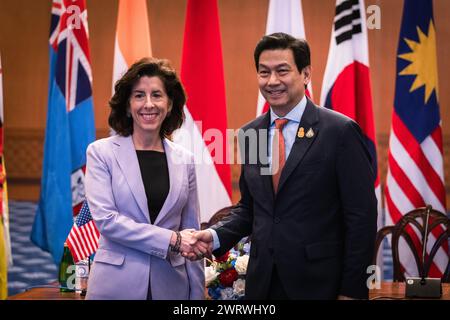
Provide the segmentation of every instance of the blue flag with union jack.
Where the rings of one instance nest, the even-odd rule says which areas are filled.
[[[403,215],[414,209],[430,204],[434,209],[446,213],[446,196],[444,182],[443,151],[441,122],[439,106],[438,75],[436,48],[436,33],[433,15],[432,0],[405,0],[397,54],[396,83],[392,121],[392,126],[389,143],[389,167],[386,183],[385,193],[386,205],[386,225],[397,223]],[[434,277],[442,277],[448,262],[448,245],[444,243],[437,253],[431,265],[429,276]],[[400,260],[404,276],[417,276],[418,272],[411,252],[405,243],[400,243]],[[409,230],[410,236],[418,252],[421,252],[421,236],[418,232]],[[428,243],[433,244],[439,236],[440,228],[435,228],[429,238]]]
[[[47,122],[45,138],[43,166],[40,198],[31,235],[31,240],[42,249],[51,253],[55,263],[59,263],[63,252],[63,245],[70,231],[74,221],[74,217],[80,209],[84,199],[84,176],[86,160],[85,152],[88,144],[95,140],[95,130],[92,93],[92,74],[88,41],[88,34],[87,13],[85,0],[53,0],[49,47],[50,51],[50,68]]]

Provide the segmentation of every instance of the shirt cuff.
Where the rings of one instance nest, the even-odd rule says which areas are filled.
[[[213,240],[213,251],[218,250],[216,249],[220,248],[220,243],[219,238],[216,231],[210,228],[206,229],[208,231],[212,234]]]

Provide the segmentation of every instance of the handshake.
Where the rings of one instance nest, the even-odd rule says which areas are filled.
[[[211,257],[212,253],[213,245],[213,237],[210,231],[205,230],[201,231],[197,231],[194,229],[186,229],[181,231],[173,233],[170,242],[170,247],[172,251],[179,252],[184,257],[192,261],[198,260],[207,257]]]

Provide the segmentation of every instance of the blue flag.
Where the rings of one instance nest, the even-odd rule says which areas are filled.
[[[432,0],[405,0],[398,48],[397,73],[394,108],[396,112],[419,144],[440,125],[440,117],[438,101],[438,83],[435,27],[434,22]]]
[[[73,218],[84,199],[84,176],[86,160],[86,147],[95,140],[95,128],[93,111],[92,88],[92,74],[88,41],[87,14],[85,0],[53,0],[50,39],[50,67],[47,124],[46,128],[40,198],[31,235],[31,240],[42,249],[51,253],[55,263],[59,263],[62,256],[64,243],[73,225]]]

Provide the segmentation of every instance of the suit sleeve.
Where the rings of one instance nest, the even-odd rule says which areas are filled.
[[[111,184],[112,179],[108,165],[104,158],[101,148],[94,143],[89,146],[87,150],[86,191],[86,196],[93,219],[101,235],[124,246],[157,256],[162,259],[166,259],[172,231],[167,229],[156,226],[146,223],[139,223],[117,211]]]
[[[187,229],[194,229],[199,230],[200,226],[199,207],[198,197],[196,183],[195,167],[193,161],[188,166],[189,186],[187,203],[182,212],[180,230]],[[190,261],[186,259],[186,264],[187,274],[189,278],[190,290],[189,300],[202,300],[205,296],[204,290],[205,280],[203,260],[195,261]]]
[[[368,298],[368,288],[366,283],[368,278],[367,268],[371,263],[373,255],[377,224],[377,201],[374,189],[375,175],[370,164],[371,158],[364,141],[359,127],[354,121],[349,121],[343,130],[337,156],[336,166],[341,203],[343,214],[345,235],[344,244],[344,262],[340,294],[356,298]]]
[[[244,237],[250,235],[252,231],[253,217],[253,199],[248,188],[245,178],[244,170],[246,165],[242,165],[239,183],[241,194],[241,199],[234,207],[229,215],[215,225],[210,228],[214,229],[217,233],[221,246],[213,252],[215,256],[220,256],[224,254],[236,244]]]

